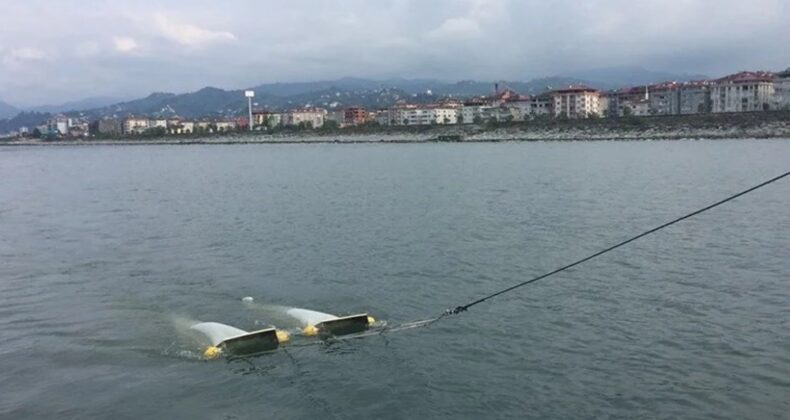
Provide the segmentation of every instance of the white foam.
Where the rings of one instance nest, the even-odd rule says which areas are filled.
[[[298,308],[290,308],[285,311],[288,315],[299,320],[303,325],[315,325],[325,321],[337,319],[338,317],[334,315],[310,310]]]
[[[203,322],[191,326],[190,328],[200,332],[209,338],[209,339],[214,346],[229,338],[247,333],[248,332],[228,325],[215,322]]]

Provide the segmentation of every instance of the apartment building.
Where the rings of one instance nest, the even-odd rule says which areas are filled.
[[[704,113],[710,112],[712,108],[711,97],[711,82],[707,81],[693,81],[684,83],[680,86],[679,97],[679,113],[684,115]]]
[[[553,104],[553,112],[556,117],[565,116],[572,119],[581,118],[586,118],[593,115],[601,115],[599,100],[600,92],[596,89],[581,85],[579,86],[571,86],[565,89],[556,90],[552,92]]]
[[[136,117],[129,117],[124,120],[123,125],[123,134],[141,134],[147,130],[148,130],[150,126],[150,122],[148,118]]]
[[[356,126],[364,124],[367,120],[368,115],[364,107],[358,106],[349,107],[344,110],[344,117],[342,125]]]
[[[319,128],[323,126],[326,117],[327,111],[321,108],[298,108],[300,109],[289,110],[284,116],[284,125],[290,125],[295,126],[304,124],[314,128]]]
[[[680,84],[676,82],[665,82],[663,83],[651,85],[647,87],[648,97],[648,113],[651,115],[675,115],[680,113]]]
[[[711,91],[712,112],[716,113],[761,111],[768,110],[775,106],[774,95],[774,75],[766,72],[740,72],[714,81]]]
[[[786,110],[790,110],[790,67],[787,70],[777,73],[774,80],[775,102],[775,109]]]

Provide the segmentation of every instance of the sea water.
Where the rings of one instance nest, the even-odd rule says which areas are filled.
[[[296,348],[248,360],[204,362],[189,324],[214,321],[249,332],[270,326],[298,330],[302,322],[269,305],[344,315],[365,312],[392,323],[421,319],[560,266],[788,170],[790,140],[454,144],[0,147],[0,418],[594,418],[786,418],[790,408],[790,181],[777,183],[570,270],[420,329]],[[253,295],[252,307],[239,299]]]

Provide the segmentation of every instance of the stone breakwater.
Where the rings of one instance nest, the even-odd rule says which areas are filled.
[[[790,138],[790,118],[773,118],[769,120],[746,120],[735,118],[730,120],[718,117],[706,120],[704,124],[677,124],[679,119],[657,122],[638,119],[627,123],[597,122],[570,122],[551,124],[513,124],[493,126],[471,125],[398,130],[381,128],[369,130],[343,130],[335,132],[304,131],[273,134],[242,133],[226,135],[148,138],[133,138],[43,141],[35,139],[25,139],[2,141],[0,145],[72,145],[162,144],[228,144],[285,143],[407,143],[439,141],[460,142],[537,141],[647,140],[700,139],[740,139]]]

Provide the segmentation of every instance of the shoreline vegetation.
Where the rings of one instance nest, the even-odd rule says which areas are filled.
[[[751,139],[790,138],[790,111],[765,111],[761,112],[714,114],[574,119],[539,119],[523,122],[494,122],[462,125],[402,126],[391,126],[365,125],[345,128],[327,127],[316,129],[303,128],[281,129],[272,132],[258,131],[235,131],[212,134],[148,135],[113,137],[92,137],[80,139],[60,139],[54,140],[27,138],[0,140],[0,146],[49,145],[79,145],[190,144],[260,144],[283,143],[408,143],[433,142],[556,141],[715,139]]]

